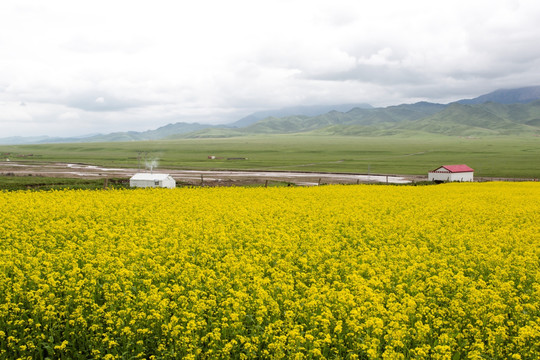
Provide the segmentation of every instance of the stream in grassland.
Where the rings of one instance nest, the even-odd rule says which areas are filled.
[[[220,170],[186,170],[158,169],[154,173],[165,173],[169,174],[178,181],[183,181],[191,183],[218,182],[228,181],[237,182],[248,182],[252,180],[267,181],[283,181],[305,186],[315,186],[321,184],[332,184],[375,183],[406,184],[412,181],[401,176],[372,174],[374,175],[360,174],[326,173],[297,172],[289,171],[242,171]],[[93,165],[64,163],[37,163],[27,164],[5,161],[0,163],[0,172],[22,176],[26,175],[60,177],[85,177],[89,178],[104,177],[130,177],[141,170],[134,169],[108,168]]]

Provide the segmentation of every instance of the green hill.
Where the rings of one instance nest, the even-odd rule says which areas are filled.
[[[298,116],[279,118],[267,118],[247,127],[238,130],[247,134],[268,134],[309,133],[323,135],[380,136],[392,135],[431,134],[439,134],[451,136],[476,136],[540,134],[540,100],[526,104],[507,104],[489,103],[468,105],[459,103],[454,103],[447,105],[424,103],[397,105],[385,108],[365,109],[354,109],[346,113],[342,113],[335,111],[314,117]]]
[[[233,123],[229,124],[230,127],[241,128],[246,127],[264,119],[273,117],[276,118],[281,118],[291,116],[297,116],[301,115],[310,116],[315,116],[328,113],[333,111],[346,112],[354,108],[372,108],[372,106],[365,103],[359,104],[350,104],[328,105],[299,106],[256,112],[251,114]]]
[[[177,135],[168,138],[213,138],[249,135],[307,133],[318,135],[383,136],[394,135],[435,134],[451,136],[483,136],[540,134],[540,100],[524,104],[503,104],[491,102],[480,104],[470,104],[454,103],[447,105],[423,102],[378,108],[355,108],[347,112],[332,111],[325,114],[314,116],[301,116],[269,117],[242,128],[233,128],[218,127],[202,129],[195,132]]]
[[[441,110],[445,108],[446,105],[425,103],[418,103],[416,104],[407,104],[382,108],[364,109],[366,108],[355,108],[345,113],[334,111],[324,114],[312,117],[304,116],[290,116],[281,118],[271,117],[264,119],[244,128],[238,129],[242,132],[248,134],[270,134],[308,132],[330,127],[343,126],[343,129],[350,129],[355,128],[364,133],[370,133],[369,129],[378,130],[378,124],[384,128],[393,123],[398,123],[403,121],[420,119]],[[365,130],[360,130],[357,126],[368,126],[369,128]]]
[[[242,136],[243,134],[238,131],[237,129],[233,129],[221,127],[213,127],[211,128],[207,128],[192,132],[172,135],[165,138],[165,140],[183,139],[190,138],[226,138]]]
[[[528,131],[522,125],[503,118],[501,113],[496,114],[485,109],[480,106],[468,105],[463,105],[456,103],[450,105],[442,111],[430,116],[416,121],[401,123],[398,128],[410,130],[417,130],[431,133],[466,136],[471,135],[499,135],[509,133],[519,133]]]

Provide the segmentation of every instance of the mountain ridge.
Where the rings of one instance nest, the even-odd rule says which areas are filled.
[[[355,108],[374,108],[370,104],[362,103],[357,103],[355,104],[322,105],[320,105],[287,107],[274,110],[268,110],[256,112],[227,125],[230,127],[244,127],[269,117],[283,117],[296,115],[315,116],[330,112],[332,111],[345,112]]]
[[[479,104],[487,102],[494,102],[502,104],[509,104],[528,103],[540,99],[540,86],[528,86],[530,87],[525,87],[510,89],[499,89],[484,95],[471,99],[465,99],[457,101],[458,103],[467,104]]]
[[[490,102],[482,104],[467,104],[453,103],[446,105],[427,103],[405,104],[384,108],[366,109],[362,110],[354,109],[346,113],[340,113],[334,112],[313,117],[305,117],[295,116],[283,118],[268,118],[227,135],[236,136],[262,134],[312,133],[322,135],[384,136],[401,134],[412,135],[416,133],[427,134],[439,134],[451,136],[540,135],[540,100],[524,104],[501,104]],[[204,129],[196,137],[204,137]]]

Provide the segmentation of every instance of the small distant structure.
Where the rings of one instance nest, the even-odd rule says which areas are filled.
[[[441,166],[434,170],[428,173],[428,180],[438,182],[473,182],[474,170],[463,163],[458,165],[445,165]]]
[[[172,188],[176,188],[176,181],[169,174],[149,173],[137,173],[130,178],[130,187],[140,187],[144,188],[149,187]]]

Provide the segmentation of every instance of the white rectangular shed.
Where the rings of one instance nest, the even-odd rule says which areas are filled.
[[[462,164],[458,165],[444,165],[428,173],[428,181],[437,181],[452,182],[456,181],[463,182],[472,182],[473,178],[474,170],[466,165]]]
[[[149,187],[176,188],[176,181],[168,174],[146,173],[138,173],[130,178],[130,187],[142,187],[144,188]]]

